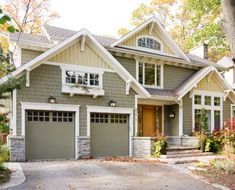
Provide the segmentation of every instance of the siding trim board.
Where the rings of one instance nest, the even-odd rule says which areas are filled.
[[[26,128],[25,114],[26,110],[39,110],[58,111],[70,111],[75,112],[75,148],[75,153],[74,157],[77,159],[78,159],[77,148],[77,135],[78,137],[80,133],[79,126],[79,109],[80,105],[59,104],[40,103],[25,102],[21,102],[21,135],[24,136],[25,136],[25,126]]]
[[[90,136],[90,114],[91,112],[100,113],[109,113],[124,114],[128,114],[129,116],[129,156],[132,156],[132,136],[134,136],[134,117],[134,109],[132,108],[117,107],[113,107],[95,106],[91,106],[87,105],[87,136]]]

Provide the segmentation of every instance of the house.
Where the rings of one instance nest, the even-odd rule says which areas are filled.
[[[219,73],[223,68],[216,64],[198,56],[184,53],[172,39],[154,16],[119,39],[115,39],[92,35],[86,28],[77,32],[51,26],[45,26],[41,35],[33,36],[23,33],[10,35],[11,45],[18,43],[14,57],[18,68],[12,74],[1,79],[1,84],[13,76],[17,78],[25,77],[26,81],[22,88],[13,91],[12,106],[12,134],[9,138],[9,143],[11,155],[11,160],[20,161],[40,159],[74,158],[112,156],[128,156],[145,157],[150,156],[156,134],[162,134],[168,137],[168,144],[182,146],[193,146],[197,140],[193,135],[194,130],[198,125],[201,108],[206,108],[209,117],[208,124],[211,131],[222,128],[223,122],[231,118],[231,106],[235,100],[233,90]]]

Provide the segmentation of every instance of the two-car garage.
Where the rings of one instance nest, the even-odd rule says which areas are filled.
[[[76,145],[76,112],[69,111],[31,110],[25,110],[25,140],[26,160],[45,159],[69,159],[76,158],[76,152],[75,148],[79,146]],[[90,124],[90,155],[93,157],[118,156],[129,156],[129,114],[105,113],[89,112]]]

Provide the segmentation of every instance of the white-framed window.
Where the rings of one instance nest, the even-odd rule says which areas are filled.
[[[66,93],[75,94],[82,94],[89,95],[100,96],[104,95],[103,84],[103,75],[104,71],[100,69],[96,68],[80,66],[61,66],[62,74],[62,92]]]
[[[163,88],[163,65],[161,65],[150,63],[138,61],[137,64],[138,70],[137,68],[137,73],[136,77],[137,79],[140,83],[141,84],[147,87]]]
[[[192,94],[192,111],[193,131],[197,130],[199,127],[200,123],[200,119],[201,109],[205,109],[207,117],[208,127],[210,131],[211,132],[212,132],[221,128],[223,124],[222,120],[223,116],[222,111],[223,113],[223,104],[222,106],[223,98],[223,93],[211,92],[207,91],[195,90]]]
[[[141,36],[137,38],[137,46],[138,48],[142,48],[151,50],[155,51],[159,51],[161,52],[163,48],[162,46],[163,46],[162,42],[159,40],[151,36]]]

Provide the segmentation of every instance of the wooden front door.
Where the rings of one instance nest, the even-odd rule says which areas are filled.
[[[155,111],[155,107],[153,106],[143,106],[143,136],[153,136],[156,132],[156,127],[155,123],[156,125]]]

